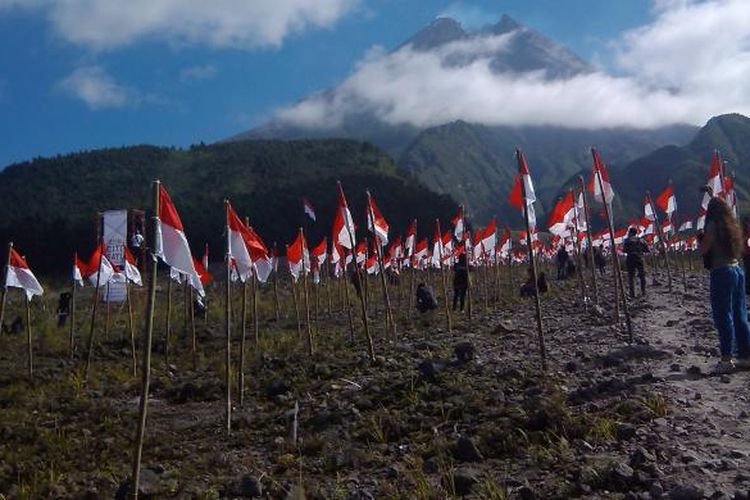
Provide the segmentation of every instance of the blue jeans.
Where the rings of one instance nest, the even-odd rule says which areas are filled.
[[[744,359],[750,357],[750,326],[748,325],[745,286],[745,274],[740,266],[735,265],[712,270],[710,274],[710,294],[713,318],[714,322],[719,334],[720,349],[722,357],[730,357],[732,353],[733,340],[736,342],[738,358]]]

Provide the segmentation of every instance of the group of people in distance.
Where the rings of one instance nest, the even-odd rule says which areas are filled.
[[[698,235],[700,253],[703,258],[704,267],[710,272],[710,301],[714,323],[718,333],[721,358],[713,370],[714,374],[727,374],[738,368],[750,369],[750,327],[748,321],[745,271],[740,264],[743,259],[746,266],[750,261],[750,252],[744,251],[750,249],[750,235],[743,236],[743,231],[729,204],[720,198],[713,197],[708,204],[705,227]],[[636,228],[631,227],[623,244],[630,299],[635,297],[635,278],[639,281],[641,297],[646,295],[645,254],[650,252],[649,246],[638,236]],[[453,310],[464,310],[469,281],[469,271],[465,255],[461,255],[454,266],[453,281]],[[549,291],[545,273],[539,272],[535,284],[532,271],[529,267],[526,280],[521,286],[519,292],[522,297],[531,297]],[[435,309],[438,305],[431,288],[424,283],[417,286],[416,307],[422,313]],[[559,281],[566,279],[577,272],[573,259],[562,246],[556,256]],[[602,247],[595,247],[593,254],[594,265],[603,275],[606,262]],[[736,346],[736,362],[732,354]]]

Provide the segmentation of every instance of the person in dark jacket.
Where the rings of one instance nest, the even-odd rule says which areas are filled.
[[[603,249],[603,244],[598,247],[594,247],[593,255],[594,263],[595,267],[599,269],[601,275],[604,275],[605,265],[606,267],[606,261]]]
[[[462,253],[454,266],[453,285],[454,294],[453,297],[453,310],[455,311],[458,307],[460,302],[460,311],[464,312],[465,300],[469,284],[469,276],[466,255]]]
[[[424,283],[419,283],[416,290],[416,308],[421,314],[437,308],[437,303],[432,292],[431,288]]]
[[[641,295],[646,296],[646,285],[644,259],[643,254],[650,252],[648,246],[642,239],[637,236],[637,231],[635,227],[631,227],[628,231],[628,236],[624,242],[624,251],[626,254],[626,267],[628,276],[629,292],[630,298],[635,298],[634,278],[637,271],[640,284]]]
[[[523,298],[535,297],[538,288],[541,294],[545,294],[548,290],[548,285],[545,272],[538,273],[537,282],[536,286],[534,285],[533,272],[531,268],[528,268],[527,273],[527,279],[520,289],[520,296]]]
[[[67,318],[70,314],[70,310],[72,295],[70,292],[64,292],[59,295],[57,314],[58,322],[58,327],[61,328],[65,326]]]

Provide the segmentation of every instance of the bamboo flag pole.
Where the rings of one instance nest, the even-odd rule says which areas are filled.
[[[247,304],[248,284],[247,280],[251,278],[248,277],[242,284],[241,313],[241,325],[239,361],[238,372],[238,397],[239,405],[242,409],[244,405],[244,364],[246,339],[247,317]]]
[[[13,241],[8,243],[7,257],[5,266],[3,279],[2,288],[0,292],[0,328],[3,324],[7,299],[7,278],[8,272],[10,265],[10,261],[11,253],[13,246]]]
[[[225,277],[226,281],[225,286],[225,343],[225,381],[226,385],[225,394],[225,428],[227,435],[231,434],[232,399],[231,394],[231,302],[232,298],[231,293],[231,271],[232,261],[230,241],[229,214],[229,202],[226,198],[224,201],[225,209],[225,219],[227,223],[225,227],[226,235],[226,245],[225,260],[226,272]]]
[[[613,218],[610,210],[611,208],[606,199],[606,195],[601,174],[596,174],[594,180],[598,182],[602,198],[609,231],[612,255],[613,257],[613,270],[615,273],[615,285],[614,296],[616,308],[616,314],[617,322],[619,322],[619,309],[618,290],[623,303],[623,310],[625,317],[629,340],[632,344],[633,338],[632,326],[623,282],[620,267],[615,241],[613,225]],[[596,150],[592,147],[592,154],[596,163]]]
[[[599,301],[598,288],[596,272],[596,268],[594,260],[594,252],[591,233],[591,227],[588,203],[586,192],[586,188],[583,176],[579,175],[579,182],[580,196],[582,197],[584,208],[584,215],[586,227],[587,249],[587,259],[591,273],[592,287],[594,305],[599,306]]]
[[[259,296],[259,288],[258,283],[255,272],[251,276],[251,302],[253,322],[254,334],[255,345],[258,346],[260,341],[259,320],[258,306]]]
[[[446,328],[449,333],[452,332],[452,321],[449,304],[449,298],[445,270],[443,264],[443,252],[442,233],[440,227],[440,221],[436,218],[435,222],[436,224],[436,233],[437,241],[434,250],[438,252],[438,262],[441,278],[442,286],[444,294],[444,299],[446,322]]]
[[[194,294],[194,290],[191,285],[190,290],[190,316],[191,338],[191,351],[193,371],[197,369],[197,339],[195,319],[195,309],[194,305],[195,299]],[[208,301],[204,298],[205,303],[207,308]]]
[[[350,341],[353,345],[355,341],[354,325],[349,292],[349,286],[346,274],[346,255],[340,255],[343,279],[339,279],[341,286],[343,289],[343,299],[342,306],[345,307],[347,315],[350,334]]]
[[[99,292],[100,286],[101,270],[103,259],[103,252],[101,240],[99,242],[99,253],[100,253],[98,265],[96,283],[93,300],[93,305],[92,309],[90,330],[88,340],[87,352],[84,370],[84,380],[87,381],[89,372],[93,348],[95,327],[97,312],[97,307],[99,300]]]
[[[71,279],[72,283],[71,290],[70,321],[69,332],[69,358],[72,359],[74,355],[75,340],[74,337],[75,328],[76,294],[76,278],[74,273],[71,273]],[[76,261],[77,254],[74,252],[74,266],[78,265]],[[2,325],[2,321],[0,318],[0,325]]]
[[[414,251],[418,242],[418,222],[416,218],[413,220],[414,230],[413,241],[411,248],[410,255],[408,255],[409,261],[409,287],[407,305],[407,321],[411,322],[413,312],[415,308],[416,293],[415,288],[415,282],[416,268],[418,264],[414,259]]]
[[[165,362],[168,366],[170,363],[171,323],[172,305],[172,284],[173,280],[171,276],[172,272],[171,268],[167,286],[167,303],[165,319],[165,331],[164,335],[165,343]]]
[[[153,224],[151,238],[151,272],[149,273],[148,298],[145,331],[142,347],[143,354],[141,376],[141,390],[139,406],[139,417],[133,456],[132,478],[131,485],[132,489],[131,493],[134,499],[138,499],[141,460],[146,428],[148,397],[150,383],[151,349],[154,325],[154,317],[156,298],[157,272],[157,260],[153,252],[156,244],[159,207],[159,180],[153,182]]]
[[[660,223],[656,208],[649,191],[646,191],[647,200],[651,207],[654,217],[654,223],[657,227],[658,235],[659,235],[664,252],[664,261],[668,279],[668,289],[671,294],[673,289],[672,284],[672,277],[669,259],[669,246]]]
[[[303,248],[302,255],[303,292],[304,294],[305,316],[306,323],[307,343],[308,354],[312,356],[314,349],[312,329],[310,317],[309,290],[308,292],[308,268],[305,263],[305,254],[307,250],[307,244],[304,231],[302,227],[299,228],[299,233],[302,239],[302,244]]]
[[[376,255],[378,263],[386,315],[385,316],[385,328],[387,337],[389,330],[393,340],[396,340],[396,330],[395,319],[393,316],[389,294],[386,280],[384,263],[381,242],[375,230],[375,217],[372,205],[372,199],[369,190],[366,190],[367,201],[368,205],[368,211],[372,225],[376,250]]]
[[[536,260],[534,255],[531,226],[529,218],[528,207],[526,200],[526,185],[522,178],[520,183],[522,192],[522,201],[527,243],[528,256],[532,272],[532,277],[536,291],[535,296],[536,320],[537,325],[538,341],[542,370],[546,372],[547,368],[546,353],[542,318],[541,303],[540,297],[541,293],[538,286],[537,265]],[[526,163],[522,151],[517,149],[516,154],[519,165],[519,173],[521,170],[521,165]]]
[[[108,281],[105,288],[106,307],[105,322],[104,338],[109,340],[110,318],[111,309],[110,292],[110,282]]]
[[[27,365],[29,381],[33,378],[33,350],[32,341],[31,320],[30,303],[30,299],[26,293],[24,293],[25,302],[26,320],[27,346]]]
[[[366,300],[365,295],[365,288],[363,285],[363,281],[360,276],[360,270],[356,260],[356,245],[354,235],[350,226],[345,218],[344,222],[351,245],[352,260],[352,264],[360,284],[360,291],[359,295],[362,315],[363,327],[368,345],[368,351],[371,362],[375,362],[375,358],[374,343],[369,330],[369,325]],[[346,260],[344,260],[344,273],[346,276]],[[338,180],[339,189],[341,190],[340,182]]]
[[[583,272],[581,260],[581,252],[579,236],[579,230],[578,221],[579,217],[577,205],[577,200],[574,195],[574,229],[575,233],[574,236],[576,264],[579,283],[581,290],[582,301],[584,306],[584,310],[587,310],[588,303],[585,284],[583,276]],[[571,187],[570,191],[573,195],[573,190]]]
[[[133,313],[130,281],[126,277],[126,295],[128,318],[128,325],[130,337],[130,346],[132,361],[133,378],[137,376],[137,359],[136,348],[135,333]],[[75,283],[74,281],[73,290],[75,293]]]
[[[280,320],[280,304],[278,290],[278,266],[276,263],[273,270],[273,282],[274,306],[274,310],[275,318],[277,322]],[[278,260],[277,244],[274,241],[273,247],[273,251],[274,259]]]

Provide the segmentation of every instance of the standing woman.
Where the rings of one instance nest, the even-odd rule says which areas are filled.
[[[739,263],[742,251],[742,231],[728,204],[720,198],[715,197],[710,200],[707,210],[705,231],[700,243],[700,251],[704,258],[704,264],[710,271],[710,295],[713,319],[719,334],[721,360],[714,369],[714,373],[728,373],[734,370],[735,365],[732,359],[733,340],[737,343],[738,365],[741,369],[750,367],[750,329],[748,324],[745,285],[745,275]]]

